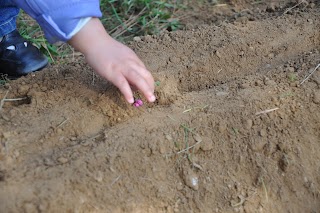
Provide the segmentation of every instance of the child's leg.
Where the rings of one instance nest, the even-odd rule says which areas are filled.
[[[9,33],[10,33],[16,29],[16,18],[19,12],[19,8],[18,8],[9,0],[1,0],[0,3],[0,15],[1,13],[0,20],[0,36],[1,38]]]
[[[14,5],[11,0],[0,0],[0,65],[0,74],[6,74],[10,77],[19,77],[27,74],[41,69],[46,66],[48,62],[47,58],[35,47],[31,44],[23,39],[16,29],[16,18],[19,12],[19,8]]]

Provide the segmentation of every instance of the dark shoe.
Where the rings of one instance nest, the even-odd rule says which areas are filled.
[[[23,76],[29,73],[41,70],[43,68],[48,64],[48,59],[40,52],[38,48],[37,48],[27,41],[21,36],[17,30],[5,35],[0,43],[0,73],[7,74],[9,78],[12,77],[14,78]]]

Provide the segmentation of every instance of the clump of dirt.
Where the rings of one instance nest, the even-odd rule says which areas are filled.
[[[319,148],[320,106],[320,75],[316,67],[320,62],[319,5],[307,6],[300,5],[294,8],[291,1],[285,1],[274,12],[262,11],[258,18],[246,21],[223,22],[219,25],[199,25],[194,21],[194,28],[178,32],[164,33],[159,36],[147,36],[129,44],[143,60],[154,75],[157,82],[156,91],[158,102],[138,108],[128,105],[114,86],[96,76],[81,58],[66,64],[51,66],[43,71],[8,83],[0,88],[1,107],[0,119],[0,209],[4,212],[317,212],[320,208]],[[253,9],[258,7],[252,1],[239,2],[227,6],[236,10],[240,7]]]

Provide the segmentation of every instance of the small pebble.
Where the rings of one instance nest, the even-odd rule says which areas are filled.
[[[43,92],[45,92],[49,89],[47,87],[43,86],[42,85],[41,90]]]
[[[147,35],[143,37],[143,40],[147,42],[151,42],[153,40],[151,36],[149,35]]]
[[[172,142],[173,140],[172,136],[168,134],[165,135],[165,136],[168,141]]]
[[[99,171],[94,175],[94,179],[98,182],[102,182],[104,177],[103,173],[100,171]]]
[[[267,135],[267,131],[265,129],[261,129],[260,131],[260,135],[261,137],[265,137]]]
[[[183,183],[179,182],[178,184],[177,182],[177,190],[179,191],[183,190]]]
[[[200,143],[201,141],[202,143],[202,139],[200,135],[198,134],[194,134],[193,137],[195,140],[195,141]]]
[[[268,54],[268,57],[271,59],[273,59],[275,55],[273,54],[275,53],[272,53]]]
[[[137,36],[136,36],[132,39],[137,42],[138,42],[142,41],[141,37]]]
[[[227,124],[225,122],[221,121],[220,123],[219,121],[218,127],[220,133],[221,131],[221,133],[226,131],[227,129]]]
[[[222,57],[219,51],[218,50],[215,52],[217,57],[220,58]]]
[[[67,158],[63,157],[59,157],[57,160],[59,163],[64,164],[68,162],[69,160]]]
[[[250,119],[249,119],[245,121],[244,125],[245,129],[250,130],[251,129],[253,125],[253,121]]]
[[[174,63],[178,63],[182,60],[180,58],[176,57],[172,56],[174,57],[170,57],[169,60],[170,62]]]
[[[209,151],[213,149],[215,147],[213,146],[214,144],[211,138],[207,137],[204,137],[200,147],[203,151]]]
[[[196,191],[199,189],[199,179],[197,175],[190,169],[186,169],[188,170],[184,171],[184,178],[185,184],[191,188]]]

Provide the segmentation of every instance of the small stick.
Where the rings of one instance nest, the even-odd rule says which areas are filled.
[[[266,200],[268,203],[268,192],[265,184],[263,178],[261,178],[263,188],[265,193]]]
[[[190,109],[184,110],[183,113],[189,112],[193,109],[191,107]]]
[[[239,202],[235,204],[231,204],[233,208],[234,207],[235,207],[243,205],[243,204],[246,200],[244,197],[240,196],[239,199],[240,197],[240,202]]]
[[[300,4],[305,3],[306,3],[305,0],[302,0],[302,1],[298,3],[292,7],[287,9],[286,10],[283,14],[283,15],[287,13],[293,9],[299,6]]]
[[[1,101],[0,102],[0,110],[1,110],[4,104],[6,98],[9,92],[9,91],[8,89],[5,95]]]
[[[178,121],[169,115],[167,115],[167,117],[174,121]]]
[[[4,99],[4,102],[10,102],[17,101],[24,100],[27,98],[25,97],[23,98],[9,99]]]
[[[119,175],[111,184],[111,186],[115,184],[121,177],[121,175]]]
[[[184,110],[183,113],[186,113],[191,111],[195,109],[199,109],[203,110],[209,106],[210,105],[206,105],[202,107],[195,107],[188,109]]]
[[[214,5],[214,7],[223,7],[228,5],[226,4],[216,4],[218,5]]]
[[[261,1],[257,1],[250,4],[254,5],[259,4],[263,2]]]
[[[258,116],[257,115],[265,114],[278,110],[279,108],[278,107],[276,108],[270,109],[258,112],[254,115]]]
[[[193,166],[199,169],[199,170],[203,171],[203,168],[198,164],[194,162],[192,162]]]
[[[313,73],[320,67],[320,64],[318,64],[314,70],[299,84],[301,85],[310,78]]]
[[[74,77],[70,77],[72,76],[68,77],[63,78],[66,80],[70,79],[74,79]]]
[[[181,153],[189,150],[197,145],[203,141],[200,141],[191,146],[185,149],[178,152],[177,153],[177,154],[181,154]]]
[[[28,97],[20,98],[12,99],[8,99],[6,98],[9,92],[9,91],[8,89],[4,97],[1,99],[0,104],[0,110],[2,110],[2,108],[5,102],[10,102],[24,100]]]
[[[57,127],[58,128],[64,125],[69,119],[68,117],[67,119],[66,119],[60,123]]]

